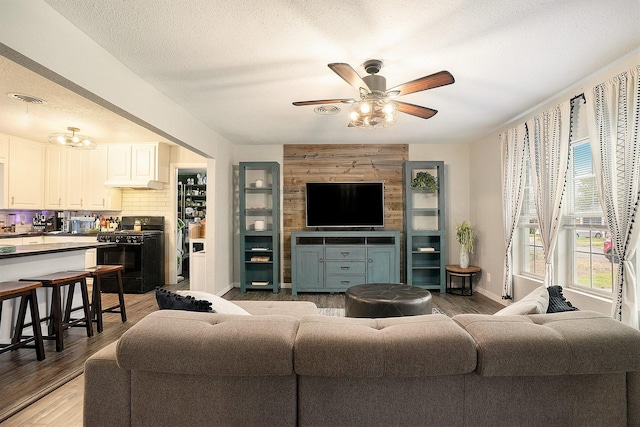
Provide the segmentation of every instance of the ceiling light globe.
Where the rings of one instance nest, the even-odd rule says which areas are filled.
[[[66,141],[64,136],[60,135],[58,136],[57,136],[56,140],[61,144],[65,144]]]
[[[371,107],[368,103],[364,102],[363,102],[360,107],[360,111],[365,114],[369,113],[371,111]]]

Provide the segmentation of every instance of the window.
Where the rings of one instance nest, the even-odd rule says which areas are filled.
[[[567,248],[566,252],[568,268],[567,272],[569,285],[598,292],[611,293],[617,270],[617,258],[611,249],[610,241],[603,215],[598,193],[590,146],[588,138],[584,138],[571,143],[572,157],[568,177],[564,208],[564,225],[563,229]]]
[[[521,242],[519,259],[521,272],[533,276],[544,277],[545,271],[545,266],[544,253],[537,220],[533,187],[532,183],[530,162],[527,156],[525,167],[525,187],[518,228],[518,241]]]

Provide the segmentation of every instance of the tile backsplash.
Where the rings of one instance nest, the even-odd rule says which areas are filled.
[[[116,217],[141,215],[150,216],[162,216],[169,218],[176,213],[171,213],[171,200],[169,187],[161,190],[144,190],[122,189],[122,211],[95,212],[91,211],[67,211],[69,216],[90,216],[94,214],[98,216]],[[56,213],[52,210],[44,210],[40,211],[30,210],[0,210],[0,227],[9,227],[13,221],[17,226],[21,223],[31,225],[34,217],[43,214],[48,217]]]
[[[122,210],[119,215],[123,216],[145,215],[154,216],[163,216],[166,218],[176,214],[171,212],[171,200],[170,191],[165,184],[165,188],[161,190],[144,190],[122,189]]]

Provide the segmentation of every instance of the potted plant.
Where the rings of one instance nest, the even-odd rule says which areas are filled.
[[[437,190],[438,186],[437,178],[425,171],[420,171],[422,172],[417,172],[416,176],[412,179],[410,183],[410,187],[414,189],[420,189],[425,190],[429,192],[434,192]]]
[[[460,253],[460,268],[467,268],[469,265],[469,253],[473,253],[473,247],[474,233],[470,223],[465,220],[456,228],[456,239],[461,246]]]

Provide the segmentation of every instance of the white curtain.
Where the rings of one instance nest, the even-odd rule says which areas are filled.
[[[517,227],[524,193],[525,177],[524,172],[526,154],[525,127],[524,123],[500,134],[500,139],[502,151],[502,172],[503,176],[502,189],[503,217],[505,251],[502,299],[513,299],[513,274],[512,251],[513,237]]]
[[[617,280],[614,285],[612,317],[636,328],[639,328],[636,274],[632,261],[636,253],[640,232],[638,221],[640,166],[640,148],[638,142],[638,133],[640,102],[640,84],[639,80],[640,64],[633,69],[597,86],[590,92],[585,93],[588,109],[590,141],[600,197],[614,249],[619,259]]]
[[[553,265],[553,256],[561,223],[561,204],[565,186],[570,154],[569,146],[570,124],[570,101],[567,101],[527,121],[527,126],[532,184],[535,197],[536,211],[545,260],[545,270],[544,283],[547,287],[553,285],[554,270]]]

